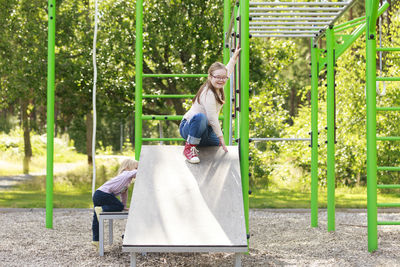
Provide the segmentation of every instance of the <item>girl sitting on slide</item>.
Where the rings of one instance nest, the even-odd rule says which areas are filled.
[[[218,62],[213,63],[209,68],[207,81],[201,86],[196,95],[192,101],[192,105],[188,112],[184,115],[179,127],[180,131],[180,134],[186,141],[185,147],[183,153],[185,156],[187,161],[191,163],[199,163],[198,151],[195,147],[200,146],[222,146],[222,147],[226,153],[228,151],[224,141],[222,131],[218,120],[218,116],[222,107],[225,102],[224,87],[226,82],[233,71],[239,55],[240,48],[237,47],[227,66]]]

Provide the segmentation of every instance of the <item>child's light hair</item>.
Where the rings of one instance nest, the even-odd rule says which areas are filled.
[[[138,161],[131,159],[127,159],[123,160],[118,170],[118,175],[122,173],[124,171],[130,171],[138,168]]]

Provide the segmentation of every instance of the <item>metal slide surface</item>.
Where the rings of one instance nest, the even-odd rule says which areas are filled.
[[[182,146],[142,146],[139,167],[131,201],[130,210],[124,236],[123,247],[123,252],[247,252],[247,244],[239,161],[238,148],[234,146],[228,146],[229,152],[225,153],[221,147],[200,147],[200,164],[191,164],[185,161]]]

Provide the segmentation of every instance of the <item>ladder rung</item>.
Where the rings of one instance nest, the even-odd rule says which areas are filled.
[[[400,81],[400,77],[376,77],[376,81]]]
[[[400,207],[400,203],[377,203],[377,206],[380,207]]]
[[[349,4],[348,2],[293,2],[273,1],[275,2],[269,1],[271,2],[249,2],[249,5],[252,6],[258,6],[262,5],[267,6],[293,6],[338,6],[345,6]]]
[[[380,225],[400,225],[400,221],[378,221],[377,224]]]
[[[181,120],[183,117],[183,115],[143,115],[142,118],[142,120]]]
[[[400,167],[384,166],[378,166],[377,169],[379,171],[400,171]]]
[[[142,115],[142,120],[182,120],[183,116],[184,115]],[[219,118],[221,120],[225,117],[222,115],[220,115]]]
[[[376,107],[376,110],[379,111],[400,111],[400,107]]]
[[[184,139],[182,138],[142,138],[142,141],[184,141]]]
[[[141,76],[146,77],[156,77],[160,78],[175,77],[208,77],[208,74],[144,74]]]
[[[143,95],[142,98],[192,98],[196,95],[187,94],[179,95],[175,95],[172,94],[168,95]]]
[[[376,140],[381,141],[399,141],[400,139],[400,137],[398,136],[387,136],[383,137],[376,137]]]
[[[377,188],[385,188],[396,189],[400,189],[400,184],[379,184],[378,183]]]
[[[400,184],[378,184],[377,187],[380,188],[391,188],[393,189],[400,188]]]
[[[377,46],[376,51],[389,51],[396,52],[400,52],[400,47],[378,47]]]

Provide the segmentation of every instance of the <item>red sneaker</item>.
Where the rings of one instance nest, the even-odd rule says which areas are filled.
[[[185,147],[183,153],[185,156],[188,162],[193,163],[199,163],[200,161],[200,159],[198,157],[198,152],[200,152],[196,149],[196,145],[188,144],[190,143],[186,142]]]

